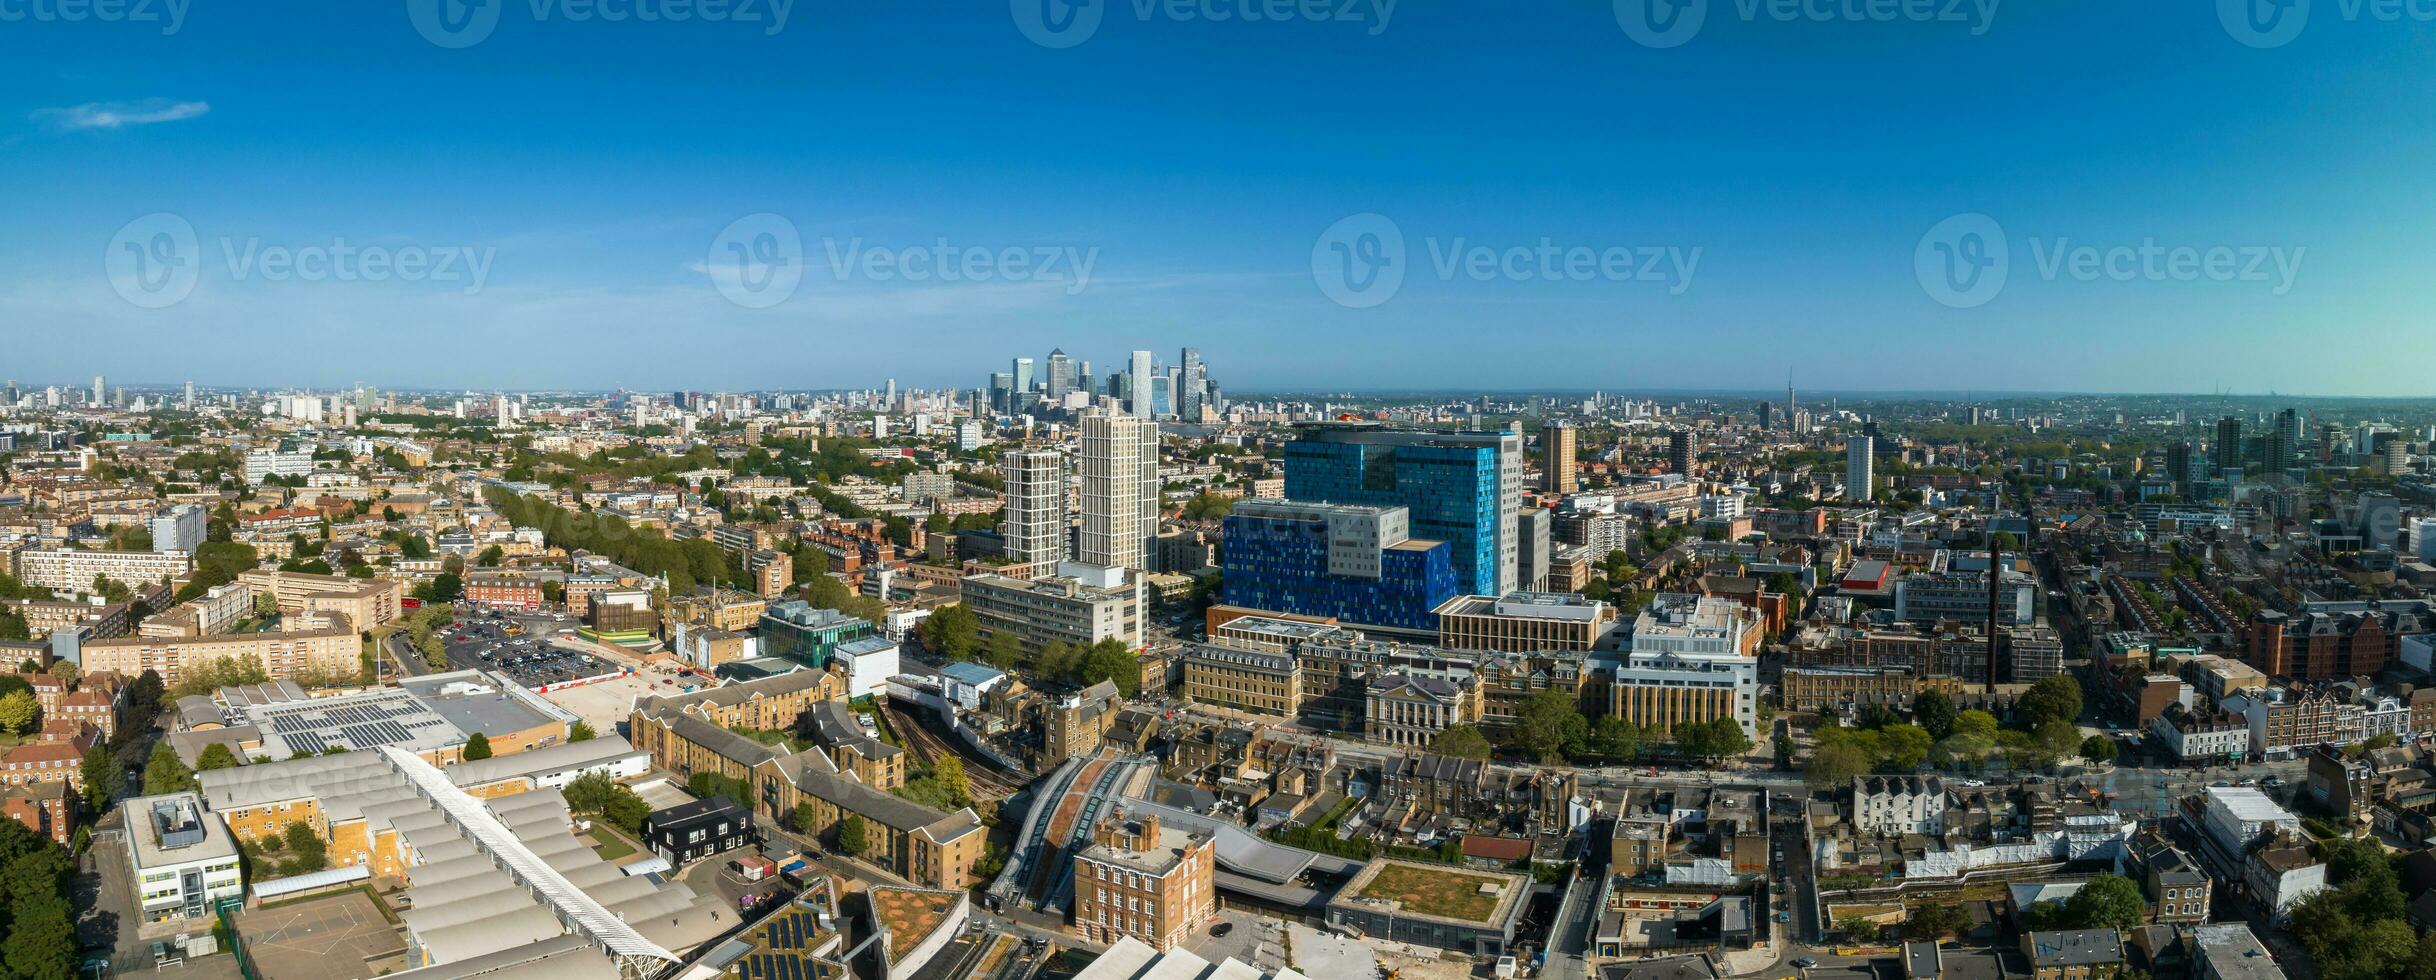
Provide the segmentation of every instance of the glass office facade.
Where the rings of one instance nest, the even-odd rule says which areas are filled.
[[[1503,580],[1503,547],[1499,525],[1502,509],[1500,452],[1494,443],[1479,439],[1418,440],[1401,433],[1379,435],[1404,437],[1396,442],[1358,433],[1298,438],[1285,447],[1285,496],[1288,500],[1403,507],[1409,510],[1411,537],[1447,542],[1460,591],[1498,596],[1514,585]]]
[[[1329,565],[1330,535],[1326,520],[1235,516],[1224,519],[1223,593],[1226,604],[1299,615],[1334,617],[1352,624],[1435,631],[1434,609],[1459,593],[1458,578],[1447,542],[1414,540],[1382,548],[1379,578],[1332,574]]]

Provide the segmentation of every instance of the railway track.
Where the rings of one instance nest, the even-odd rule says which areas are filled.
[[[1003,800],[1018,791],[1022,785],[1000,774],[987,762],[958,751],[947,738],[938,734],[907,712],[891,706],[885,708],[891,728],[926,765],[943,756],[952,756],[963,762],[973,797],[986,800]]]

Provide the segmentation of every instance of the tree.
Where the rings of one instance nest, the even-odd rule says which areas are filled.
[[[39,700],[28,690],[13,690],[4,695],[0,695],[0,729],[11,735],[21,735],[30,732],[35,728],[40,712]]]
[[[809,801],[796,803],[787,820],[790,830],[800,834],[813,834],[817,828],[817,810]]]
[[[1913,908],[1905,926],[1906,939],[1921,940],[1961,935],[1971,927],[1970,917],[1957,904],[1931,901]]]
[[[486,734],[481,732],[474,732],[468,737],[461,755],[464,761],[477,761],[492,758],[493,752]]]
[[[123,780],[116,757],[107,745],[96,745],[86,751],[82,761],[80,774],[84,784],[83,792],[89,809],[97,812],[106,810],[114,799]]]
[[[859,856],[868,849],[867,830],[864,820],[860,815],[849,814],[837,825],[835,846],[838,851],[850,857]]]
[[[2100,735],[2093,735],[2083,740],[2079,749],[2080,755],[2094,762],[2103,763],[2111,762],[2119,756],[2119,749],[2114,741]]]
[[[309,873],[322,870],[327,867],[326,843],[304,821],[292,821],[286,825],[282,835],[287,849],[296,856],[282,866],[283,872],[290,874]]]
[[[76,662],[66,660],[55,661],[46,671],[52,676],[72,685],[76,683],[81,677],[81,668]]]
[[[1677,725],[1673,732],[1678,748],[1686,755],[1708,762],[1746,754],[1752,747],[1752,742],[1736,720],[1731,718],[1717,718],[1704,721]]]
[[[1023,659],[1023,646],[1020,638],[1011,630],[1001,629],[993,631],[986,645],[985,661],[1002,670],[1012,670],[1021,664]]]
[[[1578,709],[1572,697],[1563,689],[1550,687],[1533,694],[1517,709],[1511,741],[1515,747],[1530,756],[1544,762],[1560,761],[1566,744],[1584,742],[1588,736],[1589,722]]]
[[[1085,655],[1078,680],[1086,684],[1095,684],[1105,681],[1112,682],[1124,696],[1131,697],[1139,690],[1141,677],[1141,662],[1130,646],[1112,636],[1093,644]]]
[[[77,975],[76,938],[67,902],[55,896],[16,903],[12,906],[12,923],[5,941],[0,943],[0,963],[4,963],[11,977],[65,978]]]
[[[1805,784],[1815,789],[1828,789],[1850,785],[1853,779],[1870,771],[1875,763],[1874,757],[1863,747],[1857,744],[1839,741],[1821,744],[1813,751],[1805,773]]]
[[[2065,911],[2075,928],[2125,930],[2139,926],[2147,905],[2139,887],[2129,879],[2118,875],[2102,874],[2088,881],[2065,902]]]
[[[580,742],[590,740],[596,737],[596,732],[588,722],[579,720],[570,727],[569,742]]]
[[[1911,706],[1913,721],[1929,733],[1933,739],[1942,740],[1953,734],[1957,713],[1951,698],[1943,691],[1931,690],[1922,692],[1913,699]]]
[[[930,778],[942,786],[957,807],[969,805],[971,801],[969,777],[961,759],[952,755],[941,755],[933,764]]]
[[[1470,725],[1454,725],[1440,732],[1431,742],[1429,747],[1432,752],[1440,755],[1486,762],[1491,756],[1493,747],[1477,727]]]
[[[961,603],[941,607],[923,620],[919,631],[925,647],[933,653],[950,660],[961,661],[970,660],[980,647],[978,618]]]
[[[224,743],[214,743],[205,747],[198,755],[197,771],[211,771],[236,767],[240,764],[231,749]]]
[[[157,742],[144,770],[143,791],[146,796],[198,790],[200,786],[193,773],[174,752],[167,742]]]
[[[1639,725],[1614,716],[1602,715],[1591,727],[1591,746],[1594,753],[1608,760],[1624,761],[1637,757],[1643,732]]]
[[[1920,768],[1926,759],[1934,741],[1927,729],[1915,724],[1897,724],[1881,730],[1879,763],[1890,770],[1914,770]]]
[[[1053,640],[1045,646],[1034,662],[1034,671],[1044,678],[1072,678],[1080,675],[1083,664],[1084,651],[1063,640]]]
[[[2016,712],[2025,729],[2036,731],[2048,721],[2076,722],[2083,708],[2083,696],[2077,681],[2067,674],[2056,674],[2038,681],[2019,701]]]

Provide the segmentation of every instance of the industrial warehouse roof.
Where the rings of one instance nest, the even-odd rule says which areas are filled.
[[[391,747],[201,773],[205,799],[216,809],[300,799],[314,800],[333,824],[362,820],[367,834],[394,830],[406,854],[409,910],[400,917],[416,944],[452,970],[403,973],[415,977],[616,976],[611,957],[662,963],[720,933],[720,902],[681,885],[626,877],[573,837],[564,798],[553,788],[478,800],[411,751]]]
[[[452,765],[445,770],[453,782],[460,786],[477,786],[508,779],[603,766],[623,757],[644,755],[624,739],[613,734],[578,742],[567,742],[507,755]]]

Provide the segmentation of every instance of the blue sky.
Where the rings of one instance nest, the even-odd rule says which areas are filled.
[[[1070,48],[1038,45],[1021,28],[1026,4],[792,4],[775,32],[773,0],[755,0],[756,22],[605,22],[569,0],[508,0],[481,42],[452,50],[418,33],[407,0],[339,4],[144,0],[149,20],[69,23],[0,11],[0,375],[65,380],[103,372],[128,382],[732,389],[978,383],[1009,356],[1064,349],[1110,366],[1128,349],[1199,346],[1230,389],[1357,387],[1775,388],[1790,369],[1811,389],[1978,388],[2415,394],[2428,389],[2436,154],[2436,24],[2380,21],[2329,0],[2287,44],[2241,44],[2212,2],[1914,5],[1968,20],[1856,20],[1866,0],[1813,0],[1819,21],[1747,0],[1708,0],[1699,31],[1675,48],[1639,44],[1605,0],[1395,4],[1383,30],[1369,2],[1348,21],[1208,22],[1247,0],[1176,6],[1100,0],[1098,27]],[[1375,213],[1404,245],[1401,286],[1347,303],[1323,287],[1340,218]],[[781,215],[800,241],[794,289],[734,303],[723,231],[754,214]],[[1986,214],[2010,254],[2001,290],[1941,301],[1927,268],[1950,257],[1923,237],[1961,214]],[[159,309],[121,297],[112,247],[156,240],[160,213],[192,228],[192,284]],[[936,247],[958,262],[1051,261],[1011,282],[916,282],[833,265],[831,255]],[[263,250],[330,253],[342,244],[416,253],[449,270],[372,282],[268,271]],[[1559,257],[1628,259],[1549,280],[1504,252],[1546,245]],[[2145,244],[2192,250],[2183,267],[2097,251]],[[616,0],[609,8],[663,13],[680,0]]]

